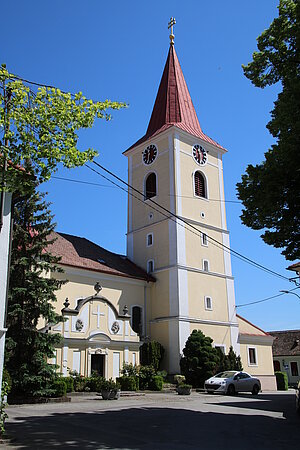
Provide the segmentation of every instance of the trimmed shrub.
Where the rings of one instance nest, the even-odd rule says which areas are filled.
[[[77,393],[78,392],[90,391],[89,382],[89,378],[81,376],[80,377],[76,377],[74,380],[74,389]]]
[[[54,391],[53,397],[60,397],[65,396],[67,391],[67,387],[65,381],[62,379],[58,379],[53,382],[52,387]]]
[[[135,365],[134,365],[131,363],[124,363],[123,365],[123,369],[121,370],[121,374],[124,376],[130,376],[128,377],[134,376],[134,377],[138,376],[139,370],[139,366]]]
[[[288,378],[286,372],[275,372],[277,386],[277,390],[284,390],[282,391],[288,390]]]
[[[161,391],[163,388],[163,378],[161,376],[157,375],[151,379],[149,384],[149,388],[154,391]]]
[[[66,386],[66,391],[67,393],[75,391],[74,390],[74,381],[72,377],[64,377],[63,380],[65,382]]]
[[[137,377],[131,376],[123,376],[118,378],[117,377],[117,382],[120,384],[122,392],[123,391],[137,391],[139,387],[139,380]]]

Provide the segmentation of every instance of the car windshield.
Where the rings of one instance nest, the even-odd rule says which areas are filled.
[[[229,378],[234,376],[236,372],[234,371],[226,371],[215,375],[215,378]]]

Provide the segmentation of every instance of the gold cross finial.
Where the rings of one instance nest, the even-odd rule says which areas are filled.
[[[170,21],[168,25],[168,29],[171,29],[170,34],[170,44],[173,45],[174,45],[174,36],[175,38],[173,31],[173,27],[176,23],[176,21],[174,17],[172,17],[171,16]]]

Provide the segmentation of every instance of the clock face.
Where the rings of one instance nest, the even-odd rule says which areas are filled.
[[[201,165],[205,165],[207,161],[207,154],[206,150],[200,145],[198,144],[193,147],[193,155],[194,159],[197,163]]]
[[[143,151],[143,162],[148,165],[152,163],[155,159],[157,155],[157,149],[155,145],[151,144]]]

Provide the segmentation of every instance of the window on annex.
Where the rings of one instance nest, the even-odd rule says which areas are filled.
[[[150,273],[154,271],[154,262],[153,260],[149,260],[148,262],[147,260],[147,272]]]
[[[138,306],[133,306],[132,309],[131,320],[131,324],[133,331],[140,335],[142,334],[142,308]]]
[[[280,362],[279,360],[274,360],[273,363],[274,368],[274,372],[279,371],[281,371]]]
[[[209,272],[209,261],[207,260],[203,260],[203,271],[208,272]]]
[[[212,298],[208,296],[205,296],[205,308],[206,310],[210,310],[214,309],[212,307]]]
[[[248,347],[248,355],[249,365],[257,365],[257,359],[256,348],[252,347]]]
[[[150,234],[147,234],[146,240],[147,246],[148,247],[153,245],[153,233],[148,233]]]
[[[201,244],[204,246],[208,246],[208,239],[207,234],[203,233],[201,235]]]
[[[297,376],[299,375],[298,366],[297,362],[290,362],[291,371],[291,375],[293,376]]]
[[[202,172],[196,171],[194,175],[194,183],[195,195],[199,197],[206,198],[207,198],[206,188],[205,184],[205,180],[203,174],[201,173]]]
[[[214,347],[218,349],[224,354],[226,353],[226,350],[224,345],[214,345]]]
[[[149,199],[157,195],[156,188],[156,177],[155,173],[150,173],[147,177],[145,181],[145,190],[144,188],[145,195],[145,199]]]

